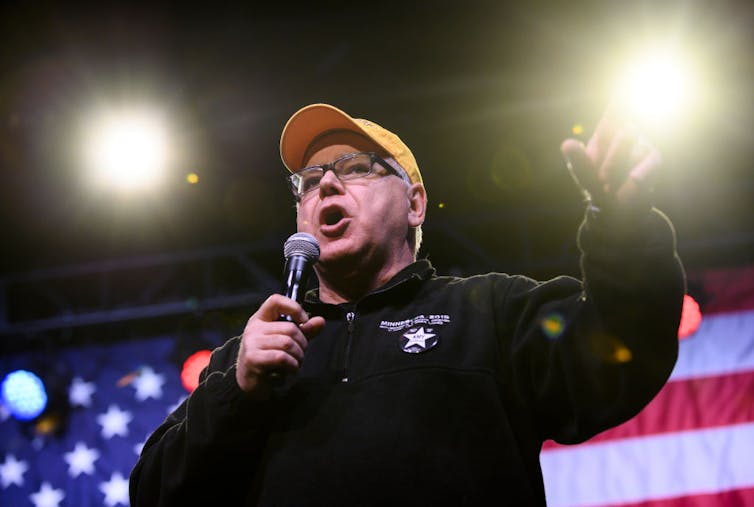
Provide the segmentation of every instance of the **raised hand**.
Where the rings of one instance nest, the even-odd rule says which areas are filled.
[[[601,209],[637,212],[648,210],[651,205],[652,187],[662,163],[660,152],[641,138],[634,128],[619,119],[615,108],[609,108],[586,145],[576,139],[566,139],[561,145],[561,151],[566,159],[568,168],[577,184],[584,190],[593,205]]]

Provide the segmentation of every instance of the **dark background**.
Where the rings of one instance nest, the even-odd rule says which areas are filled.
[[[703,97],[677,125],[644,125],[651,139],[662,151],[666,162],[656,190],[657,206],[668,214],[677,228],[679,250],[689,271],[747,265],[753,260],[752,175],[754,4],[749,1],[618,2],[614,1],[536,2],[448,1],[388,2],[250,2],[244,5],[210,2],[202,6],[138,3],[77,4],[45,2],[4,5],[0,14],[0,226],[2,230],[1,271],[5,275],[54,267],[241,244],[264,238],[281,247],[267,254],[269,266],[281,265],[282,242],[295,228],[293,204],[285,184],[278,150],[279,134],[287,118],[302,105],[327,101],[358,117],[366,117],[398,133],[413,150],[424,175],[430,201],[422,256],[428,256],[443,274],[492,270],[523,273],[540,278],[578,271],[574,241],[583,206],[560,157],[559,144],[579,122],[589,135],[609,98],[611,83],[631,48],[646,40],[671,42],[696,60]],[[165,185],[154,191],[127,195],[96,189],[87,183],[80,161],[80,119],[96,106],[150,103],[169,113],[177,156]],[[197,186],[185,183],[187,172],[200,174]]]

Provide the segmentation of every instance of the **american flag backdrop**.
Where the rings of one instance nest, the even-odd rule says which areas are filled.
[[[34,506],[39,507],[67,506],[74,507],[128,505],[128,480],[129,474],[148,435],[188,393],[181,383],[179,365],[171,360],[175,346],[172,336],[111,345],[85,346],[57,351],[57,362],[65,364],[73,374],[67,389],[71,407],[66,425],[60,435],[41,436],[9,416],[5,409],[0,417],[0,441],[2,448],[0,459],[0,505],[4,507]],[[36,363],[32,353],[3,359],[0,365],[1,374]]]
[[[550,507],[621,506],[627,507],[726,506],[754,505],[754,268],[703,273],[689,280],[702,306],[703,320],[697,332],[681,342],[680,358],[668,384],[641,414],[630,421],[575,447],[546,443],[541,458]],[[146,437],[188,393],[181,383],[179,366],[174,360],[175,338],[168,336],[107,345],[89,345],[56,350],[54,359],[72,374],[64,387],[71,408],[61,434],[42,436],[10,417],[8,411],[0,407],[0,501],[1,507],[107,506],[128,505],[128,476]],[[0,375],[34,363],[40,351],[0,358]]]
[[[700,301],[703,317],[698,331],[681,341],[678,361],[669,381],[655,398],[640,414],[622,425],[602,433],[578,446],[560,446],[547,442],[541,456],[549,507],[619,506],[624,507],[733,507],[754,506],[754,268],[712,271],[689,279],[689,286]]]

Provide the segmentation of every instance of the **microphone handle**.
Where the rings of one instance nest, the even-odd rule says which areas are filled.
[[[308,273],[308,260],[305,256],[295,255],[287,259],[285,268],[286,278],[284,293],[286,297],[292,299],[300,304],[302,302],[306,284],[306,276]],[[268,382],[274,387],[278,387],[282,385],[285,379],[285,374],[278,370],[272,370],[267,375]],[[278,320],[283,321],[294,322],[291,316],[281,314]]]
[[[302,256],[296,255],[289,258],[286,262],[285,270],[286,276],[284,291],[285,296],[299,303],[302,303],[306,281],[306,276],[308,273],[308,259]]]

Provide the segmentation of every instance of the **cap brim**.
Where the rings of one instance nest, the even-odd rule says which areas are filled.
[[[286,124],[281,135],[280,144],[280,150],[282,161],[289,171],[293,172],[297,171],[303,167],[305,153],[312,141],[325,132],[333,130],[350,130],[362,134],[366,134],[356,121],[342,110],[327,104],[312,104],[301,109],[292,115]]]

